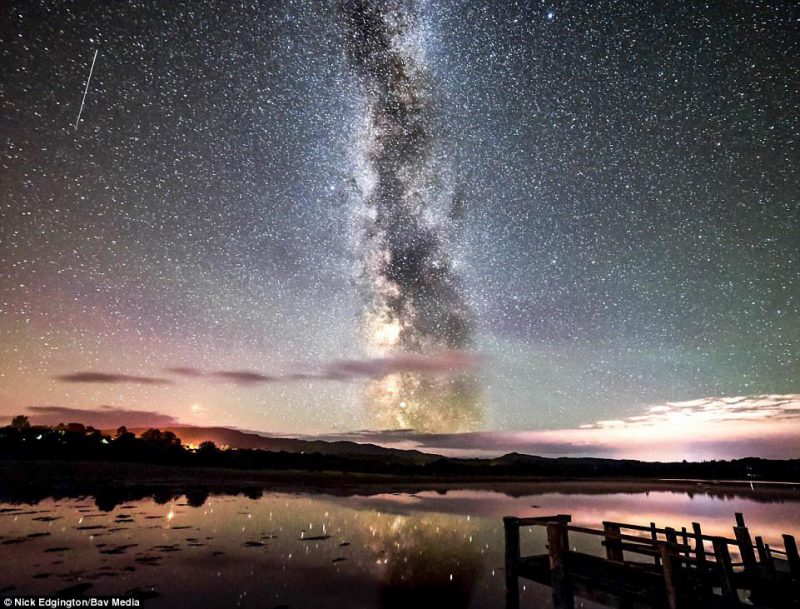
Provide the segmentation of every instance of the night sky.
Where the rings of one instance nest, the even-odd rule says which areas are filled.
[[[276,433],[309,434],[410,428],[428,432],[563,430],[634,417],[673,402],[800,392],[800,5],[790,2],[509,2],[252,0],[248,2],[6,2],[1,9],[0,105],[3,152],[0,179],[0,412],[5,416],[39,407],[152,411],[190,423],[227,425]],[[798,401],[781,401],[780,415],[797,427]]]

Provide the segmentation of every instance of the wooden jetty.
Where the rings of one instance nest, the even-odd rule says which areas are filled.
[[[800,558],[795,538],[783,534],[784,548],[769,547],[760,536],[753,540],[741,514],[737,513],[732,538],[704,535],[698,522],[692,523],[691,529],[658,528],[654,522],[648,526],[604,521],[602,530],[572,525],[570,515],[562,514],[550,516],[521,518],[510,516],[504,518],[505,538],[506,609],[519,609],[519,577],[551,586],[554,609],[574,609],[576,597],[623,609],[655,608],[682,609],[694,608],[713,609],[752,607],[767,609],[800,609]],[[520,527],[546,527],[546,553],[523,556],[521,551]],[[605,557],[570,550],[570,542],[576,535],[595,536]]]

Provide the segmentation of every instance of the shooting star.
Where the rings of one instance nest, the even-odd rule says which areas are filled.
[[[83,97],[78,115],[75,126],[75,130],[77,131],[80,119],[84,106],[85,102],[95,63],[98,53],[99,49],[96,49],[91,66],[89,75],[87,79],[86,85]]]

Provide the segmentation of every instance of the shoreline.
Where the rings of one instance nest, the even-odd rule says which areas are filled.
[[[800,500],[800,483],[776,481],[769,481],[635,478],[631,477],[530,477],[526,476],[468,477],[404,476],[323,471],[273,470],[246,470],[211,467],[183,467],[124,462],[48,461],[1,461],[0,466],[0,501],[30,498],[35,501],[50,497],[62,497],[113,494],[145,496],[170,492],[176,495],[201,491],[213,494],[281,492],[343,496],[366,496],[391,493],[447,492],[457,490],[496,492],[516,497],[546,493],[589,494],[667,492],[727,497],[738,496],[766,502],[795,498]]]

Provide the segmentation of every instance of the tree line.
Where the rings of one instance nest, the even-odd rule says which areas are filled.
[[[390,475],[468,478],[672,478],[718,480],[770,480],[800,482],[800,460],[771,460],[756,458],[695,462],[651,462],[594,458],[547,458],[513,453],[490,459],[463,459],[442,457],[426,463],[419,463],[401,455],[334,455],[317,452],[278,452],[255,449],[220,449],[211,441],[202,442],[198,447],[188,447],[170,430],[149,429],[137,436],[122,426],[110,434],[79,423],[60,424],[55,426],[32,425],[24,415],[18,415],[8,426],[0,427],[0,460],[90,461],[135,462],[179,466],[208,466],[241,469],[263,469],[342,472]]]

